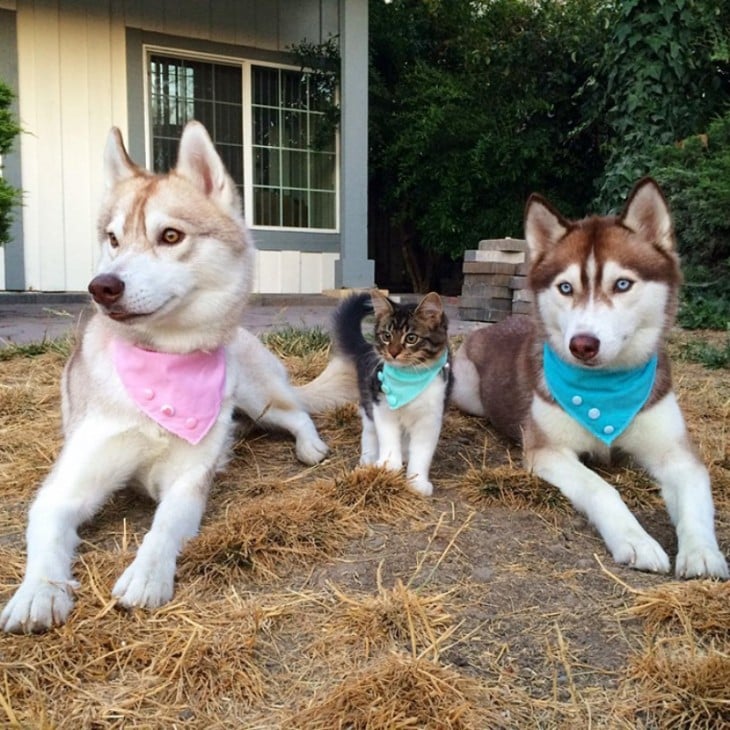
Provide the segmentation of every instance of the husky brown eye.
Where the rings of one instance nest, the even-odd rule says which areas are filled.
[[[560,293],[565,296],[571,296],[573,292],[573,288],[571,284],[567,282],[560,282],[557,287]]]
[[[171,228],[166,228],[162,233],[160,240],[160,244],[173,245],[178,243],[183,240],[184,235],[181,231]]]
[[[120,245],[119,244],[118,240],[114,233],[110,232],[107,233],[109,243],[112,248],[116,248]]]

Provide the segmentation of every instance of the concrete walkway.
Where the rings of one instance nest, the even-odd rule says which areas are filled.
[[[92,310],[88,297],[82,294],[68,294],[0,293],[0,348],[12,344],[25,344],[63,337],[75,328],[83,316]],[[320,327],[329,331],[332,314],[338,298],[322,295],[253,295],[242,320],[242,325],[256,334],[289,326],[300,328]],[[449,330],[452,335],[463,334],[483,324],[479,322],[463,321],[458,318],[458,297],[445,297],[444,301],[450,324]],[[410,300],[415,295],[402,295]]]

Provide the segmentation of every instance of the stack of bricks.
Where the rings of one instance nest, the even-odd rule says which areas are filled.
[[[525,240],[505,238],[479,241],[478,250],[465,251],[463,269],[464,277],[459,309],[460,319],[490,322],[498,322],[513,314],[530,314],[532,307],[532,295],[526,287],[527,271],[527,246]]]

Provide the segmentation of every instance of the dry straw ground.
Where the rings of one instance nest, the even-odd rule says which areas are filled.
[[[150,525],[154,505],[132,492],[119,494],[83,532],[75,572],[81,584],[69,624],[41,636],[0,636],[0,726],[34,728],[278,728],[284,729],[511,728],[716,728],[730,724],[730,584],[710,581],[677,582],[671,577],[642,574],[614,565],[594,531],[554,490],[521,472],[518,453],[477,420],[449,410],[433,471],[435,498],[424,499],[408,492],[401,476],[357,468],[359,422],[353,406],[320,417],[317,425],[332,448],[332,457],[315,469],[297,464],[291,440],[243,424],[229,469],[216,479],[200,535],[188,544],[179,561],[177,591],[172,603],[154,612],[122,612],[109,599],[111,587]],[[24,561],[23,533],[28,503],[60,447],[58,381],[65,353],[62,348],[31,357],[21,353],[0,363],[0,444],[3,499],[0,508],[0,598],[6,599],[21,578]],[[675,379],[694,436],[713,477],[720,547],[730,553],[730,464],[727,433],[730,390],[727,373],[676,360]],[[621,466],[605,472],[650,531],[673,555],[675,539],[655,486],[643,475]],[[290,335],[268,342],[286,361],[295,379],[306,380],[323,367],[328,353]]]

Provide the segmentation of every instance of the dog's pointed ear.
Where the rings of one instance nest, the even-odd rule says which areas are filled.
[[[671,216],[666,199],[658,185],[653,179],[647,177],[639,181],[634,187],[629,196],[623,212],[620,216],[621,223],[630,230],[640,235],[646,242],[658,246],[665,251],[674,251],[675,245]]]
[[[565,236],[570,229],[570,224],[548,201],[538,194],[532,194],[528,199],[525,210],[525,221],[524,226],[525,236],[532,260],[536,260],[539,254],[555,244]]]
[[[138,166],[133,163],[126,150],[121,132],[117,127],[112,127],[107,138],[104,153],[104,176],[107,187],[111,188],[118,183],[137,174],[139,170]]]
[[[228,208],[240,210],[239,197],[235,186],[214,146],[206,129],[200,122],[191,121],[186,124],[181,137],[175,172],[195,185],[203,194]]]

